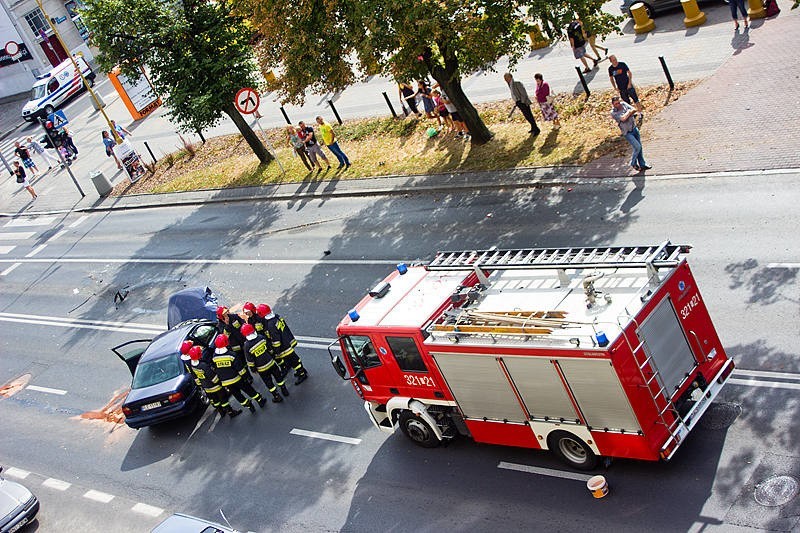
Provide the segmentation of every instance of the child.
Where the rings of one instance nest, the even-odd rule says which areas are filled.
[[[431,93],[435,108],[434,109],[437,116],[441,131],[442,126],[447,126],[447,131],[450,132],[454,131],[454,125],[449,113],[441,96],[441,91],[435,90]]]
[[[21,165],[19,161],[14,161],[15,168],[14,173],[16,176],[16,181],[22,185],[31,195],[34,201],[38,196],[35,192],[33,188],[28,181],[26,173],[24,169]]]

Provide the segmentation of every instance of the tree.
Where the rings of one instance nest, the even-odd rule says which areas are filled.
[[[262,164],[270,162],[273,158],[235,107],[232,101],[240,88],[254,85],[257,66],[253,56],[251,42],[252,32],[241,18],[232,13],[228,0],[88,0],[81,14],[91,32],[91,42],[100,49],[99,64],[109,72],[117,64],[126,75],[138,76],[139,65],[147,65],[155,89],[164,97],[170,118],[177,123],[182,131],[198,131],[216,124],[224,113],[230,117]]]

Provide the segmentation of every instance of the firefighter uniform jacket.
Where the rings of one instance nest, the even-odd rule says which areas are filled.
[[[268,335],[266,331],[267,331],[266,326],[266,320],[258,316],[258,315],[254,313],[249,317],[247,319],[247,323],[253,325],[256,331],[261,334]]]
[[[214,354],[212,359],[213,365],[223,386],[227,387],[238,383],[247,372],[247,371],[240,359],[232,350],[228,349],[220,350],[219,348]]]
[[[197,365],[192,364],[188,365],[192,373],[195,376],[197,384],[202,387],[205,392],[210,394],[222,390],[222,385],[215,368],[212,364],[201,359]]]
[[[264,318],[269,336],[271,340],[277,358],[281,359],[289,355],[294,351],[294,347],[297,345],[297,341],[283,318],[276,314],[272,313]]]
[[[234,351],[241,352],[245,340],[240,331],[241,326],[246,322],[237,315],[229,312],[228,317],[229,322],[227,324],[221,320],[218,321],[217,326],[217,332],[225,334],[228,338],[230,348]]]
[[[254,339],[250,340],[245,339],[244,351],[248,366],[260,373],[265,372],[276,364],[273,355],[273,349],[271,344],[263,334],[258,333]]]

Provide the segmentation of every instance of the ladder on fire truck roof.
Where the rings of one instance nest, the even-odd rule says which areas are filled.
[[[436,324],[432,326],[432,331],[457,333],[468,335],[482,335],[499,336],[520,335],[524,336],[547,335],[551,334],[554,329],[562,329],[578,326],[566,320],[566,311],[507,311],[482,312],[475,310],[464,310],[443,324]]]
[[[669,240],[659,245],[648,246],[565,248],[500,249],[456,251],[440,251],[426,267],[430,271],[470,271],[479,268],[483,270],[534,269],[546,269],[625,268],[637,268],[646,267],[651,275],[655,274],[659,268],[678,266],[682,255],[689,252],[691,246],[672,244]]]

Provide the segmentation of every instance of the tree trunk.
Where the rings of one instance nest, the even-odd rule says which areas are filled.
[[[233,104],[231,101],[223,110],[232,120],[254,153],[258,158],[261,164],[269,164],[274,158],[265,147],[261,141]]]

